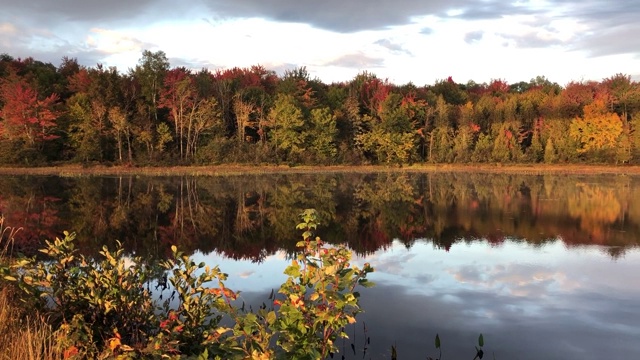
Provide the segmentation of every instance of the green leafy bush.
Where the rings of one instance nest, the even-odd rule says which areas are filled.
[[[312,234],[317,226],[316,210],[304,210],[299,228],[304,231],[298,255],[285,270],[288,279],[269,299],[273,301],[270,306],[264,305],[255,311],[238,305],[240,293],[227,288],[224,283],[227,277],[217,266],[212,268],[203,263],[197,264],[173,245],[172,257],[161,264],[166,276],[159,284],[168,287],[172,295],[163,301],[155,297],[150,287],[153,271],[139,258],[127,259],[119,242],[113,251],[103,247],[99,259],[87,259],[74,246],[75,234],[65,233],[65,238],[47,242],[44,252],[50,260],[37,262],[33,259],[23,259],[3,268],[3,280],[17,283],[23,291],[25,306],[37,309],[54,327],[57,350],[67,358],[132,358],[263,359],[281,358],[320,359],[338,351],[334,341],[347,337],[343,327],[354,322],[360,310],[356,289],[357,285],[372,286],[365,276],[374,270],[367,264],[361,269],[351,264],[351,252],[345,246],[328,246]]]

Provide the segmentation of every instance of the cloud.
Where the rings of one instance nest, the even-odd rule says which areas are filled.
[[[106,54],[115,54],[125,52],[134,52],[141,53],[144,49],[155,48],[155,44],[146,43],[126,34],[117,31],[98,28],[93,28],[90,32],[94,35],[89,35],[86,41],[87,45],[97,50]]]
[[[586,50],[592,56],[603,56],[619,54],[639,54],[640,44],[640,24],[636,23],[631,25],[619,26],[615,26],[608,28],[604,26],[600,29],[592,31],[581,37],[575,42],[571,46],[576,49]]]
[[[74,42],[59,36],[57,34],[38,28],[32,28],[19,24],[6,22],[0,25],[0,44],[7,53],[12,56],[18,58],[23,58],[32,57],[37,60],[54,64],[58,64],[63,56],[74,57],[81,59],[81,64],[93,66],[104,57],[104,53],[80,40]]]
[[[393,42],[389,39],[379,39],[381,40],[377,40],[374,44],[378,45],[389,50],[393,53],[398,54],[402,54],[411,56],[413,54],[407,50],[399,43],[395,42]]]
[[[208,69],[212,70],[224,68],[224,66],[218,65],[206,60],[203,60],[195,58],[171,57],[168,58],[171,67],[182,67],[193,70],[198,71],[202,69]]]
[[[363,69],[381,67],[384,65],[384,58],[371,57],[360,52],[357,53],[347,54],[339,57],[322,65],[332,66],[336,66],[359,69]]]
[[[429,35],[433,34],[434,30],[431,28],[427,27],[420,29],[419,33],[425,35]]]
[[[166,0],[114,0],[110,1],[96,0],[60,0],[56,1],[44,0],[17,1],[9,0],[0,0],[0,6],[6,16],[22,20],[29,19],[32,23],[41,25],[50,24],[60,25],[69,22],[91,23],[93,27],[107,24],[122,23],[141,16],[164,16],[168,17],[184,7],[180,3]]]
[[[545,48],[553,46],[558,46],[566,44],[565,42],[560,39],[550,36],[546,36],[539,33],[531,32],[524,34],[499,34],[504,38],[511,41],[516,47],[523,48]]]
[[[637,20],[640,15],[640,2],[633,0],[610,1],[602,0],[587,1],[563,0],[556,0],[555,2],[559,9],[557,14],[549,14],[548,17],[552,19],[566,18],[575,19],[574,27],[580,27],[580,31],[566,43],[571,49],[584,51],[593,56],[602,56],[618,54],[637,54],[640,47],[640,39],[637,35],[640,31],[640,25]],[[536,39],[529,36],[528,40],[533,40],[533,45],[536,46]],[[553,41],[547,38],[548,45],[556,45]],[[538,45],[545,46],[544,38],[539,40],[544,40]]]
[[[306,0],[198,0],[194,2],[177,2],[169,0],[114,1],[82,0],[40,0],[22,1],[0,0],[0,51],[19,57],[32,56],[44,61],[57,62],[64,56],[77,57],[81,64],[91,66],[99,62],[109,65],[132,66],[139,57],[139,48],[163,49],[179,63],[194,68],[204,66],[244,66],[248,58],[267,66],[272,63],[281,68],[304,66],[339,81],[338,76],[351,76],[347,69],[374,69],[388,67],[390,78],[424,82],[443,71],[440,67],[454,66],[468,78],[504,76],[512,70],[498,64],[467,70],[460,64],[467,54],[501,54],[502,60],[520,63],[520,58],[531,59],[532,55],[525,50],[551,49],[546,58],[553,52],[558,62],[545,68],[569,76],[600,76],[603,66],[581,64],[567,74],[565,63],[576,64],[587,55],[593,58],[622,54],[629,59],[613,59],[628,67],[616,71],[629,72],[634,58],[640,58],[640,21],[640,2],[635,0],[608,1],[602,0],[563,0],[506,2],[498,0],[406,0],[373,2],[366,0],[329,0],[322,2]],[[449,48],[448,58],[436,64],[422,74],[409,73],[410,66],[425,61],[429,48]],[[103,29],[117,33],[94,33],[91,29]],[[606,58],[593,63],[605,63]],[[120,49],[126,53],[114,54]]]
[[[466,43],[471,44],[479,42],[483,37],[484,33],[483,31],[472,31],[474,32],[470,32],[465,35],[464,40]]]
[[[16,33],[17,31],[16,26],[8,22],[3,22],[5,23],[0,23],[0,35],[12,35]]]
[[[415,16],[434,15],[445,16],[447,11],[454,9],[463,9],[459,17],[476,19],[495,18],[515,10],[515,6],[496,0],[479,2],[471,0],[414,0],[378,1],[373,4],[368,0],[351,0],[347,1],[339,0],[314,1],[286,0],[252,0],[240,1],[208,0],[211,10],[221,15],[233,17],[261,17],[277,21],[304,23],[320,28],[345,33],[367,30],[377,30],[410,23]]]

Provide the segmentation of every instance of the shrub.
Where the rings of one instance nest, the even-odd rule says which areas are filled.
[[[203,263],[197,264],[173,245],[172,257],[161,264],[167,279],[157,283],[169,288],[171,296],[160,305],[150,289],[152,270],[144,265],[141,258],[127,259],[119,242],[113,252],[104,247],[98,260],[84,258],[74,247],[75,234],[65,233],[65,238],[47,242],[46,249],[40,250],[51,258],[37,263],[34,259],[22,259],[3,268],[3,281],[10,281],[22,288],[26,309],[35,308],[53,326],[57,350],[67,358],[178,358],[183,357],[233,359],[252,359],[284,358],[313,359],[324,358],[338,351],[334,341],[347,337],[343,327],[353,322],[360,311],[356,286],[371,286],[366,277],[373,269],[367,264],[361,269],[351,264],[351,252],[344,246],[329,246],[313,235],[317,225],[316,210],[304,210],[299,228],[304,231],[298,255],[285,270],[288,279],[270,298],[273,302],[254,311],[236,305],[241,294],[225,287],[226,275],[217,266],[212,268]],[[226,327],[221,320],[226,317],[230,320]]]

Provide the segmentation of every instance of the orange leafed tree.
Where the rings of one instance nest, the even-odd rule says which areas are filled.
[[[22,79],[13,77],[7,79],[0,84],[0,97],[5,104],[0,111],[0,136],[6,139],[17,141],[23,141],[24,143],[32,146],[42,142],[58,138],[58,136],[52,133],[56,125],[57,113],[54,109],[54,105],[58,99],[57,95],[53,94],[43,100],[39,100],[37,92],[26,82]]]
[[[614,149],[620,136],[623,131],[623,125],[622,121],[618,115],[608,111],[606,99],[598,98],[592,103],[584,107],[584,116],[574,118],[570,126],[570,135],[575,139],[581,142],[581,147],[578,152],[583,153],[593,151],[609,150]]]

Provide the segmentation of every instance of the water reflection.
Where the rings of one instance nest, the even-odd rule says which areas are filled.
[[[637,340],[640,334],[640,280],[636,275],[640,269],[640,252],[633,250],[625,258],[614,261],[596,247],[585,249],[568,249],[560,240],[534,249],[530,244],[511,242],[496,248],[485,242],[455,247],[448,254],[434,249],[428,244],[420,243],[408,250],[398,242],[390,251],[378,253],[368,259],[381,272],[374,274],[378,286],[363,293],[363,303],[368,312],[360,319],[366,322],[374,345],[371,350],[376,354],[387,354],[389,349],[378,345],[396,343],[400,354],[412,359],[434,356],[433,337],[438,332],[442,338],[447,358],[461,359],[473,357],[473,349],[478,333],[483,332],[489,356],[499,359],[539,359],[543,358],[566,359],[632,359],[640,355]]]
[[[308,207],[315,207],[321,214],[324,238],[331,242],[348,242],[358,253],[365,254],[389,247],[395,238],[409,248],[418,239],[430,239],[437,247],[448,250],[455,244],[472,242],[481,238],[497,245],[513,238],[532,244],[544,244],[558,237],[568,246],[600,244],[613,257],[618,257],[639,244],[640,205],[635,199],[640,198],[640,179],[629,176],[526,176],[487,174],[384,174],[283,175],[234,177],[182,177],[170,178],[118,177],[79,178],[35,177],[0,177],[0,209],[9,224],[23,227],[15,247],[30,254],[41,244],[43,238],[51,238],[68,228],[76,231],[88,252],[116,239],[124,241],[128,251],[151,258],[161,258],[167,255],[169,244],[177,244],[187,251],[217,252],[231,258],[261,261],[278,250],[293,251],[298,235],[293,226],[300,211]]]
[[[640,335],[640,303],[640,250],[630,250],[624,258],[614,260],[598,246],[586,248],[569,248],[559,239],[540,246],[515,241],[496,246],[485,240],[455,244],[447,253],[425,240],[417,240],[409,250],[401,241],[394,241],[388,248],[357,258],[358,263],[370,262],[377,269],[370,278],[377,283],[375,288],[361,289],[364,312],[355,328],[348,331],[355,344],[355,356],[350,342],[344,342],[342,352],[350,359],[389,359],[391,346],[395,344],[401,359],[422,359],[436,356],[433,339],[436,333],[440,335],[444,349],[443,357],[454,359],[472,359],[478,333],[484,333],[488,358],[506,359],[633,359],[640,355],[637,340]],[[219,264],[230,276],[228,286],[243,290],[242,301],[257,306],[266,300],[270,291],[285,279],[281,272],[287,262],[285,252],[267,257],[262,264],[232,261],[217,254],[196,254],[196,260]],[[365,327],[367,335],[371,340],[364,355]]]
[[[371,276],[378,286],[362,291],[365,312],[353,332],[358,358],[363,358],[364,324],[371,342],[365,358],[389,358],[391,344],[396,344],[401,360],[437,356],[432,344],[436,332],[441,336],[446,358],[472,358],[478,333],[484,333],[488,358],[509,359],[561,358],[566,359],[637,358],[640,352],[636,342],[640,335],[640,250],[640,179],[630,176],[527,176],[487,174],[383,174],[286,175],[233,177],[180,177],[170,178],[120,177],[63,178],[51,177],[0,177],[0,210],[11,226],[21,227],[13,250],[35,255],[44,238],[51,238],[68,229],[78,232],[79,247],[89,255],[118,238],[123,241],[128,253],[142,256],[150,265],[166,257],[173,243],[207,263],[218,264],[230,275],[228,286],[242,291],[243,299],[250,304],[261,304],[284,277],[281,272],[300,235],[293,227],[301,210],[312,206],[320,212],[322,237],[329,242],[347,242],[359,255],[359,262],[370,261],[377,271]],[[346,353],[351,353],[350,343],[344,344]]]

